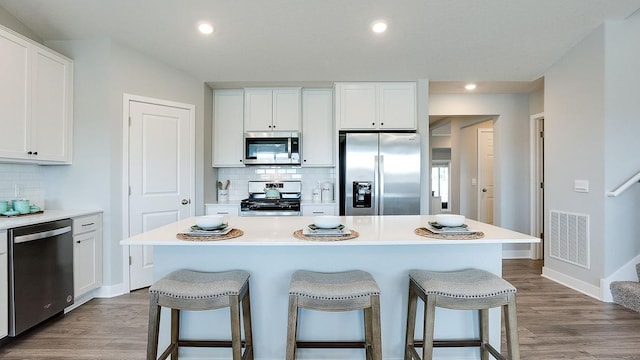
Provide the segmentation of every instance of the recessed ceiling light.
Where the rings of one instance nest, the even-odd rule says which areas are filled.
[[[465,85],[465,89],[468,90],[472,90],[476,89],[477,85],[473,83],[468,83],[470,84]]]
[[[383,21],[375,21],[372,26],[372,31],[374,31],[376,33],[381,33],[385,32],[387,28],[387,24]]]
[[[206,34],[207,35],[213,33],[214,29],[212,25],[208,23],[201,23],[198,25],[198,29],[202,34]]]

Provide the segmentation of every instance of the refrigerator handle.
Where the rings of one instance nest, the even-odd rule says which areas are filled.
[[[374,158],[374,182],[373,186],[374,194],[373,205],[374,203],[373,215],[379,215],[379,209],[380,203],[379,205],[380,193],[380,177],[379,160],[380,156],[376,155]]]
[[[384,155],[380,155],[379,158],[378,164],[379,168],[378,181],[378,199],[377,203],[379,204],[379,210],[378,214],[380,215],[384,215],[384,159]]]

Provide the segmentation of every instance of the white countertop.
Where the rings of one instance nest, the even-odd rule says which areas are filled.
[[[336,246],[382,245],[455,244],[538,243],[540,239],[524,234],[471,220],[464,222],[473,230],[483,232],[485,236],[480,239],[436,239],[415,235],[414,230],[435,219],[431,216],[416,216],[350,216],[342,217],[342,223],[349,229],[356,230],[359,234],[358,238],[340,241],[319,241],[301,240],[294,237],[293,232],[313,223],[313,216],[287,217],[229,217],[229,226],[242,230],[244,235],[233,239],[210,241],[188,241],[176,239],[176,233],[187,232],[191,226],[195,224],[195,217],[188,218],[129,238],[121,241],[120,245],[173,245],[196,246]]]
[[[44,210],[44,212],[39,214],[33,214],[11,217],[0,217],[0,230],[1,230],[40,223],[58,220],[67,218],[71,218],[103,212],[100,210],[95,210],[77,209],[75,210]]]

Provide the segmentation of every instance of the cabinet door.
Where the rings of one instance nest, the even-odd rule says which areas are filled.
[[[31,61],[30,44],[22,39],[0,31],[0,56],[2,65],[0,67],[0,129],[2,129],[2,138],[0,142],[0,157],[19,159],[28,159],[28,153],[30,128],[29,124],[30,112],[30,103]]]
[[[71,99],[72,95],[72,66],[69,61],[52,53],[40,48],[35,48],[33,62],[32,119],[32,143],[31,150],[34,159],[39,161],[43,160],[61,162],[70,162],[72,146],[72,103]]]
[[[273,130],[272,120],[273,118],[273,110],[272,89],[253,89],[245,89],[245,102],[244,131],[269,131]]]
[[[216,90],[214,93],[213,105],[214,107],[213,112],[214,116],[213,131],[212,158],[214,167],[244,167],[243,113],[244,94],[242,89],[234,89],[232,90]]]
[[[273,120],[272,129],[278,131],[300,131],[301,113],[301,88],[284,88],[282,89],[273,89]]]
[[[93,231],[74,236],[74,292],[76,299],[89,291],[98,288],[102,283],[102,241],[100,231]]]
[[[302,93],[302,112],[303,116],[302,127],[302,166],[333,166],[334,162],[334,144],[333,109],[333,94],[331,89],[305,89]]]
[[[390,83],[388,84],[378,84],[378,126],[380,129],[399,130],[414,130],[417,128],[416,101],[416,83]]]
[[[377,129],[376,108],[376,89],[374,84],[336,84],[336,108],[338,125],[340,130],[363,129]]]

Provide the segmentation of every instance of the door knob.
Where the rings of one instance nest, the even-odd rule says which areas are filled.
[[[482,192],[487,192],[488,191],[485,187],[484,189],[483,187]]]
[[[182,199],[181,203],[182,205],[186,205],[190,203],[190,200],[186,199]]]

